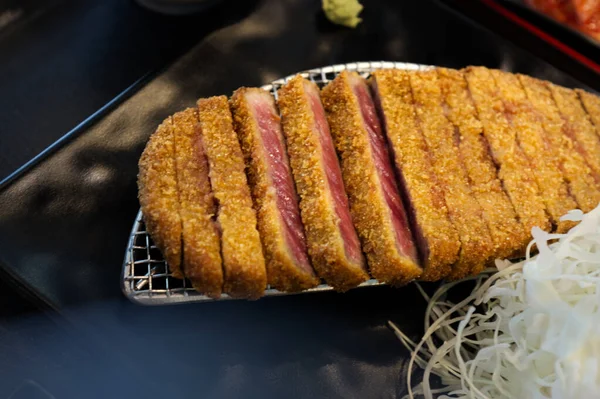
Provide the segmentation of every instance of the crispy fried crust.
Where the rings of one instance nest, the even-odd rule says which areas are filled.
[[[595,127],[596,133],[600,138],[600,98],[596,95],[592,94],[580,89],[575,89],[576,93],[578,94],[581,101],[590,119]]]
[[[338,291],[344,291],[353,287],[368,279],[368,275],[361,264],[355,264],[347,257],[344,244],[338,224],[338,220],[325,173],[322,151],[315,125],[315,119],[304,87],[305,81],[301,76],[296,76],[278,91],[278,104],[282,117],[283,130],[287,141],[287,149],[294,178],[300,199],[301,218],[305,227],[309,254],[317,274]]]
[[[466,168],[473,194],[483,211],[483,215],[489,229],[494,245],[493,258],[505,258],[511,256],[526,239],[528,235],[521,224],[517,220],[515,211],[498,178],[496,168],[488,151],[487,144],[483,137],[483,127],[477,117],[477,113],[469,94],[466,81],[462,72],[453,69],[437,68],[439,80],[447,109],[447,116],[459,133],[458,147],[460,156]]]
[[[594,127],[589,119],[587,114],[580,102],[576,93],[572,90],[561,87],[548,82],[545,82],[548,87],[565,123],[563,131],[570,136],[577,150],[581,153],[588,164],[597,182],[600,182],[600,137],[596,135]]]
[[[221,295],[223,283],[223,274],[220,250],[220,239],[218,230],[213,219],[216,212],[216,207],[212,193],[208,175],[208,165],[202,146],[198,124],[198,109],[190,108],[173,115],[174,137],[176,157],[177,177],[177,185],[180,203],[180,212],[183,229],[183,272],[190,281],[195,289],[213,298],[217,298]]]
[[[344,182],[349,198],[352,218],[362,241],[363,249],[367,257],[371,275],[380,281],[396,285],[404,284],[420,276],[423,270],[409,257],[402,254],[399,250],[389,208],[383,196],[381,184],[374,161],[368,132],[365,127],[358,101],[353,92],[348,72],[344,71],[322,90],[322,98],[336,149],[340,157]],[[360,79],[356,73],[356,78]]]
[[[426,246],[424,253],[425,268],[421,280],[437,281],[451,273],[451,265],[457,260],[460,247],[458,234],[449,219],[444,197],[432,167],[426,144],[417,124],[410,85],[410,72],[396,70],[380,70],[373,73],[372,80],[384,118],[382,118],[397,168],[401,176],[401,182],[409,195],[416,226],[412,231],[422,237],[416,240],[421,247]]]
[[[156,245],[161,251],[173,276],[180,279],[184,277],[181,270],[182,240],[182,226],[177,186],[173,129],[171,116],[160,125],[150,139],[139,161],[138,188],[138,194],[146,227]]]
[[[256,299],[262,296],[266,287],[267,277],[260,239],[256,226],[257,222],[244,169],[244,161],[242,152],[232,125],[232,119],[226,96],[198,100],[198,109],[202,140],[209,164],[209,176],[214,195],[219,204],[217,219],[222,232],[221,244],[224,269],[224,291],[232,296]]]
[[[450,219],[458,233],[461,244],[458,261],[453,265],[452,272],[448,275],[448,279],[458,279],[463,278],[470,274],[478,274],[485,268],[486,262],[493,254],[492,247],[492,242],[488,228],[484,221],[481,208],[472,193],[465,168],[460,159],[453,127],[444,114],[442,94],[435,70],[411,73],[411,84],[417,117],[431,157],[433,169],[443,189],[445,201],[448,209]]]
[[[591,170],[583,157],[576,149],[571,137],[564,133],[565,127],[565,122],[562,118],[549,90],[543,81],[523,75],[518,75],[521,83],[525,89],[528,98],[542,119],[546,139],[549,145],[549,152],[545,154],[558,160],[558,164],[569,186],[569,190],[582,211],[588,212],[595,208],[600,200],[600,192],[599,187],[593,177]]]
[[[574,226],[574,222],[568,221],[561,222],[560,218],[570,210],[574,209],[578,206],[569,194],[567,184],[562,176],[557,160],[551,156],[549,149],[544,140],[544,130],[541,119],[528,99],[525,92],[516,75],[496,70],[490,70],[495,80],[504,104],[507,115],[516,131],[516,135],[519,146],[528,159],[533,171],[533,175],[540,189],[540,193],[557,232],[564,233]]]
[[[504,106],[498,94],[498,90],[491,74],[488,69],[481,67],[470,67],[465,70],[469,89],[477,110],[479,119],[482,123],[484,136],[489,146],[492,157],[499,168],[498,174],[518,216],[525,229],[529,232],[536,226],[548,231],[552,228],[537,184],[532,175],[531,166],[516,141],[516,132],[507,119]],[[521,243],[521,247],[525,248],[531,237],[527,237],[525,241]]]
[[[301,291],[318,285],[319,280],[313,273],[309,273],[297,264],[286,240],[285,225],[277,205],[276,188],[272,180],[268,158],[256,118],[245,95],[254,92],[264,94],[263,90],[255,88],[241,88],[236,90],[231,98],[230,103],[233,114],[234,126],[241,144],[248,169],[248,175],[255,207],[257,211],[258,229],[260,233],[266,262],[268,281],[270,286],[281,291],[292,292]],[[279,120],[275,112],[275,105],[273,101],[274,116]]]

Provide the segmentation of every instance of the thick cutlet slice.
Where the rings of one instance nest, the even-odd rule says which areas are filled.
[[[432,161],[433,170],[443,190],[444,196],[450,219],[458,233],[461,245],[458,259],[448,277],[452,279],[459,279],[471,274],[479,274],[484,268],[488,259],[493,256],[492,242],[488,228],[484,221],[481,208],[472,193],[465,168],[460,159],[453,127],[445,115],[441,90],[435,70],[411,73],[410,80],[417,118],[427,145]]]
[[[256,299],[262,296],[267,284],[266,269],[259,235],[256,228],[257,222],[247,181],[243,156],[237,137],[232,125],[232,117],[226,96],[198,100],[199,121],[203,146],[209,163],[209,174],[211,186],[218,205],[217,218],[221,231],[221,245],[224,273],[224,291],[231,296]]]
[[[292,292],[301,291],[318,285],[319,281],[309,261],[305,235],[301,220],[297,196],[286,151],[284,139],[278,114],[273,97],[266,91],[255,88],[241,88],[234,93],[230,101],[235,129],[241,144],[248,169],[248,176],[257,215],[258,225],[266,262],[268,283],[272,287],[282,291]]]
[[[540,189],[540,193],[557,232],[563,233],[573,227],[574,223],[569,221],[560,222],[560,218],[570,210],[574,209],[578,206],[569,194],[567,184],[562,175],[557,160],[549,154],[550,150],[544,139],[544,128],[541,119],[526,95],[517,75],[496,70],[491,70],[504,104],[506,114],[516,132],[517,142],[531,165],[534,177]]]
[[[344,291],[353,287],[368,279],[366,268],[359,241],[351,219],[348,202],[338,161],[330,134],[323,107],[320,100],[319,91],[317,85],[297,75],[278,91],[278,104],[282,117],[282,123],[292,170],[300,200],[301,217],[306,231],[309,254],[317,274],[338,291]]]
[[[364,79],[354,72],[350,73],[344,71],[322,90],[322,97],[335,146],[340,158],[344,183],[349,199],[352,218],[362,242],[367,259],[371,275],[378,280],[393,285],[404,284],[420,276],[423,271],[418,264],[418,255],[409,226],[386,143],[369,89]]]
[[[477,116],[476,110],[470,96],[465,78],[462,72],[454,69],[438,68],[439,82],[444,98],[446,115],[456,128],[459,153],[468,175],[471,189],[473,194],[483,211],[483,216],[488,226],[494,246],[493,257],[505,259],[521,249],[521,244],[527,239],[528,235],[517,219],[515,211],[498,178],[496,167],[489,153],[487,144],[483,136],[483,127]]]
[[[524,75],[518,75],[519,79],[525,90],[528,98],[541,118],[549,151],[545,154],[550,158],[556,159],[561,171],[569,186],[569,191],[582,211],[588,212],[595,208],[600,200],[599,182],[595,181],[592,172],[581,153],[577,151],[570,135],[565,133],[566,125],[554,101],[550,91],[543,81]]]
[[[527,232],[531,232],[532,227],[538,227],[548,232],[551,227],[539,189],[533,175],[531,166],[517,143],[515,130],[507,118],[504,106],[500,97],[494,80],[489,70],[483,67],[468,67],[465,74],[471,95],[478,113],[478,117],[482,123],[484,136],[489,146],[492,157],[498,168],[498,174],[520,220]],[[525,248],[529,241],[529,237],[521,244],[521,248]]]
[[[138,188],[138,195],[147,231],[151,236],[155,244],[161,251],[169,267],[171,274],[176,278],[183,279],[183,274],[181,270],[182,240],[182,227],[177,185],[172,117],[168,117],[150,138],[139,161]]]
[[[428,281],[437,281],[451,273],[451,265],[457,261],[460,244],[458,233],[450,221],[442,190],[433,171],[432,162],[427,146],[417,123],[410,84],[410,72],[397,70],[378,70],[373,73],[371,82],[377,105],[379,109],[381,122],[388,141],[399,179],[400,186],[407,208],[409,219],[416,243],[422,255],[425,270],[420,279]]]
[[[558,86],[549,82],[545,82],[550,91],[555,102],[565,123],[563,131],[571,138],[576,149],[584,158],[588,164],[596,181],[600,183],[600,138],[596,133],[594,127],[591,122],[576,93],[572,90]]]
[[[179,196],[183,238],[183,272],[196,290],[210,297],[217,298],[221,295],[223,283],[223,275],[219,231],[213,219],[216,213],[216,206],[209,181],[207,160],[203,148],[198,126],[198,111],[194,107],[173,115],[174,138],[176,158],[177,178],[177,187]]]
[[[595,127],[596,133],[600,138],[600,97],[598,96],[580,89],[575,89],[576,93],[578,94],[581,101],[590,119]]]

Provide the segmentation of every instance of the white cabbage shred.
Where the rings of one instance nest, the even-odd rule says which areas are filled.
[[[532,229],[533,240],[528,248],[525,260],[516,264],[506,261],[496,261],[497,269],[489,270],[481,276],[444,284],[430,297],[418,286],[428,303],[425,318],[425,335],[417,344],[390,322],[399,339],[412,351],[407,380],[408,398],[516,398],[523,399],[554,398],[577,399],[600,398],[600,205],[586,215],[579,211],[572,211],[562,219],[581,222],[566,234],[550,234],[537,228]],[[456,285],[468,280],[476,282],[471,296],[456,304],[447,301],[447,292]],[[424,370],[423,381],[413,387],[412,374],[416,364]],[[433,375],[439,376],[444,388],[432,390],[430,380]],[[530,256],[531,247],[535,244],[539,252],[536,256]]]

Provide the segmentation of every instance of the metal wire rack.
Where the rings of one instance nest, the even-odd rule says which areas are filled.
[[[182,303],[216,301],[194,290],[189,282],[175,278],[170,274],[168,266],[158,248],[154,245],[150,236],[146,231],[141,210],[137,215],[128,241],[122,272],[121,284],[123,293],[133,302],[145,305],[161,305]],[[355,71],[365,77],[369,76],[372,71],[379,69],[425,70],[432,67],[416,64],[378,61],[380,62],[361,62],[333,65],[299,73],[322,87],[332,80],[343,70]],[[277,90],[295,75],[291,75],[261,87],[274,95],[277,99]],[[329,291],[333,289],[324,283],[314,288],[301,293]],[[291,295],[268,287],[264,295],[270,296]],[[363,283],[358,287],[382,285],[377,280],[373,279]],[[219,300],[228,300],[232,298],[224,294]]]

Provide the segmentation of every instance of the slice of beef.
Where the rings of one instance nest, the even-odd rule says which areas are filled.
[[[184,277],[181,268],[182,244],[182,227],[176,177],[175,149],[172,118],[168,117],[150,138],[139,161],[138,188],[138,195],[147,230],[156,245],[161,251],[167,263],[172,276],[180,279]]]
[[[577,151],[571,137],[565,133],[565,123],[553,99],[550,91],[543,81],[524,75],[519,75],[519,79],[525,90],[528,98],[542,120],[546,140],[550,151],[548,155],[557,157],[560,169],[569,186],[569,190],[581,210],[588,212],[595,208],[600,201],[600,182],[594,180],[592,172],[581,153]]]
[[[387,146],[369,89],[365,81],[357,74],[344,71],[322,90],[322,96],[335,146],[340,157],[344,182],[350,201],[350,207],[355,226],[361,238],[372,276],[380,281],[396,285],[404,284],[420,276],[422,270],[418,263],[417,250],[410,230]]]
[[[531,166],[517,142],[515,128],[507,117],[505,108],[492,75],[488,69],[481,67],[470,67],[464,70],[470,93],[478,113],[478,117],[482,124],[484,136],[489,146],[491,156],[498,168],[498,174],[518,216],[525,229],[529,233],[534,226],[549,231],[551,227],[545,204],[540,194],[540,190],[535,180]],[[521,248],[525,248],[532,237],[528,235],[521,244]]]
[[[479,274],[494,254],[490,232],[483,218],[482,210],[472,192],[464,165],[459,156],[458,143],[459,137],[455,137],[453,127],[444,112],[442,94],[437,72],[433,70],[413,72],[410,76],[410,81],[417,119],[428,148],[432,163],[433,170],[442,188],[449,215],[450,220],[458,233],[461,245],[458,259],[448,277],[450,279],[460,279],[472,274]]]
[[[214,195],[218,205],[217,220],[221,230],[221,245],[224,273],[224,292],[234,297],[257,299],[263,295],[267,282],[266,269],[259,234],[256,227],[257,221],[247,180],[243,155],[233,125],[227,97],[220,96],[198,100],[199,125],[201,130],[202,143],[209,163],[209,176]]]
[[[531,165],[532,174],[540,189],[540,194],[545,204],[555,229],[558,233],[563,233],[569,230],[574,224],[569,221],[560,222],[560,218],[569,211],[577,207],[576,203],[569,194],[567,185],[561,173],[557,160],[553,158],[547,144],[544,139],[544,129],[541,119],[533,107],[519,81],[517,75],[497,70],[490,70],[499,90],[499,94],[504,104],[506,115],[516,133],[516,141]]]
[[[358,237],[353,225],[340,168],[331,137],[317,85],[297,75],[278,91],[278,104],[282,117],[283,132],[287,141],[287,149],[294,178],[300,199],[301,218],[306,232],[309,254],[317,274],[337,290],[343,291],[353,287],[368,279],[368,276]]]
[[[198,112],[195,107],[173,114],[173,123],[177,176],[177,188],[180,206],[180,211],[182,226],[183,258],[183,272],[196,290],[210,297],[217,298],[221,295],[223,283],[223,274],[219,232],[213,217],[216,213],[216,206],[210,185],[208,164],[204,151],[198,126]]]
[[[580,89],[576,89],[575,92],[578,94],[579,98],[587,113],[589,118],[595,127],[596,133],[600,138],[600,98],[599,96],[585,91]]]
[[[477,113],[470,96],[465,78],[462,72],[454,69],[438,68],[439,81],[443,96],[446,115],[455,127],[455,139],[458,143],[459,154],[467,172],[472,192],[483,211],[483,216],[488,226],[494,246],[494,258],[507,258],[522,248],[516,247],[526,240],[528,234],[517,220],[517,216],[513,207],[497,176],[496,167],[489,153],[487,143],[483,136],[483,126],[477,117]]]
[[[248,174],[258,221],[258,226],[264,251],[269,285],[282,291],[299,291],[316,286],[319,282],[309,261],[304,230],[300,216],[298,200],[289,164],[279,117],[272,96],[266,91],[255,88],[241,88],[234,93],[230,101],[233,114],[234,126],[240,140],[248,169]]]
[[[580,101],[575,91],[546,82],[546,86],[549,88],[553,98],[564,122],[564,133],[570,137],[577,151],[583,156],[591,170],[593,175],[597,182],[600,182],[600,137],[596,133],[594,127]]]
[[[399,181],[399,186],[404,202],[413,234],[420,250],[424,269],[421,279],[429,281],[435,281],[443,278],[451,272],[451,267],[457,259],[460,248],[460,241],[456,230],[449,219],[448,211],[439,182],[433,171],[431,156],[417,122],[410,83],[410,72],[398,70],[380,70],[373,73],[371,82],[383,129],[387,138]]]

